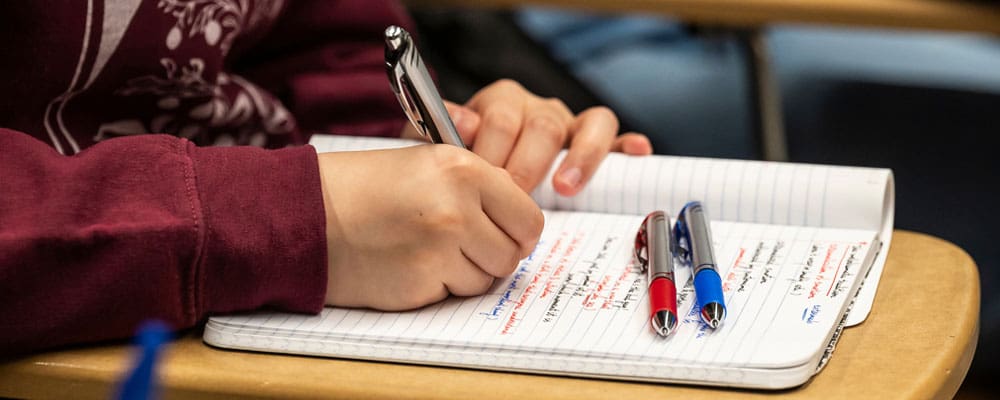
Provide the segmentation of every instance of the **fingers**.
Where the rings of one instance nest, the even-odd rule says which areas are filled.
[[[400,137],[406,139],[425,140],[421,134],[414,126],[413,124],[408,121],[404,125],[402,130],[400,133]]]
[[[481,117],[471,149],[492,165],[503,166],[524,191],[531,192],[543,179],[562,148],[569,142],[569,150],[552,181],[555,190],[561,195],[572,196],[579,192],[590,179],[600,163],[611,150],[634,155],[652,154],[652,148],[647,137],[635,132],[617,136],[619,127],[617,118],[608,107],[593,107],[575,117],[565,104],[556,99],[543,99],[531,93],[515,82],[508,80],[501,80],[481,90],[466,105]]]
[[[482,119],[472,150],[492,165],[501,166],[505,165],[520,133],[523,121],[522,115],[523,105],[527,99],[524,88],[515,82],[508,80],[500,80],[488,86],[476,94],[467,104],[470,108],[479,112]]]
[[[467,107],[448,101],[443,102],[455,127],[465,143],[470,143],[474,142],[479,128],[481,118],[477,112]],[[421,140],[427,140],[411,123],[406,123],[403,128],[400,134],[401,138]]]
[[[454,124],[464,143],[475,143],[476,135],[480,127],[481,119],[478,113],[467,107],[453,103],[449,101],[443,101]]]
[[[512,272],[522,257],[519,244],[496,225],[487,214],[482,213],[479,221],[473,221],[462,240],[461,247],[463,253],[475,264],[486,273],[494,277],[505,277]]]
[[[539,239],[544,223],[544,218],[539,208],[529,195],[514,184],[512,179],[502,168],[491,168],[490,173],[482,183],[480,187],[480,195],[482,209],[493,223],[517,244],[518,252],[518,259],[525,257],[530,254]]]
[[[442,279],[450,293],[460,296],[482,295],[491,286],[495,278],[508,276],[516,268],[518,261],[532,252],[540,236],[543,222],[541,212],[531,198],[516,185],[506,171],[498,167],[493,167],[480,161],[482,168],[477,175],[481,178],[474,181],[479,184],[480,204],[470,205],[479,215],[464,219],[462,236],[456,240],[463,260],[451,264],[450,272]]]
[[[469,103],[469,107],[482,112],[482,123],[472,150],[494,165],[505,167],[522,189],[529,192],[544,178],[552,162],[563,147],[569,134],[569,128],[573,121],[573,114],[562,101],[554,99],[543,99],[532,94],[514,81],[501,80],[479,92]]]
[[[472,296],[485,293],[493,283],[494,277],[483,270],[481,266],[472,261],[470,255],[464,255],[464,261],[458,262],[448,266],[451,271],[443,277],[443,284],[447,291],[456,296]]]
[[[612,151],[632,155],[650,155],[653,151],[650,141],[645,135],[633,132],[629,132],[618,136],[612,146]]]
[[[613,112],[605,107],[593,107],[582,112],[576,120],[570,145],[566,156],[554,175],[552,183],[557,192],[565,196],[572,196],[579,192],[589,180],[612,147],[618,130],[618,121]]]
[[[519,260],[532,251],[541,233],[541,211],[530,197],[515,185],[508,173],[501,168],[491,166],[481,160],[474,163],[477,170],[466,183],[479,189],[479,204],[464,203],[472,213],[461,219],[463,227],[459,231],[461,236],[454,237],[461,258],[444,266],[449,271],[441,278],[448,291],[456,296],[469,296],[482,294],[492,285],[494,278],[507,276],[514,270]]]
[[[517,184],[527,192],[533,190],[545,177],[549,170],[551,164],[565,144],[569,133],[569,128],[573,121],[573,116],[569,109],[559,100],[551,99],[536,102],[524,110],[524,124],[523,129],[517,140],[514,148],[504,167],[510,173]]]

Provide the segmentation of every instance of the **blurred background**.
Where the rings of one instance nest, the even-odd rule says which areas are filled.
[[[998,179],[1000,164],[991,140],[1000,133],[1000,34],[978,31],[974,26],[929,30],[898,27],[906,24],[894,20],[889,27],[771,23],[757,29],[711,26],[648,13],[597,12],[548,7],[458,8],[413,1],[409,5],[416,22],[422,54],[435,69],[444,98],[463,103],[478,89],[500,78],[513,78],[538,95],[562,98],[576,113],[592,105],[608,105],[621,117],[623,128],[648,134],[658,154],[755,159],[769,158],[760,135],[760,88],[753,85],[762,68],[772,78],[786,150],[779,156],[787,161],[892,168],[896,179],[896,228],[927,233],[951,241],[970,253],[979,267],[982,285],[981,330],[977,352],[959,398],[990,398],[991,378],[1000,375],[1000,249],[994,229],[1000,225]],[[751,62],[763,53],[767,66]]]

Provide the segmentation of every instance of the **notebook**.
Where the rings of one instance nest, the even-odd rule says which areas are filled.
[[[769,389],[799,386],[820,371],[832,354],[843,327],[862,321],[869,310],[891,237],[894,202],[892,171],[885,169],[653,155],[644,157],[609,154],[585,190],[573,197],[561,197],[544,181],[532,195],[545,214],[545,227],[536,249],[518,264],[513,275],[497,281],[486,294],[473,297],[453,297],[417,310],[394,312],[326,307],[318,316],[267,312],[210,317],[202,339],[212,346],[256,351],[611,379]],[[728,317],[719,329],[711,329],[699,319],[688,267],[676,270],[680,324],[669,338],[658,337],[650,327],[645,277],[632,257],[633,240],[644,215],[659,208],[672,216],[689,200],[700,200],[708,212]],[[409,146],[419,143],[397,139],[347,137],[320,135],[310,141],[320,152]]]

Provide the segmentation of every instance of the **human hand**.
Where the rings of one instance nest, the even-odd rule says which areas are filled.
[[[457,130],[473,151],[492,164],[506,169],[521,188],[529,193],[542,181],[561,149],[568,145],[568,153],[556,171],[552,183],[557,192],[566,196],[575,195],[585,186],[609,151],[616,151],[634,155],[652,154],[651,144],[646,136],[632,132],[618,135],[618,119],[608,107],[592,107],[575,116],[561,100],[536,96],[514,81],[500,80],[480,90],[464,105],[445,102]],[[407,125],[402,137],[416,138],[420,136],[412,126]]]
[[[323,153],[318,156],[326,216],[329,270],[326,301],[330,305],[395,310],[412,309],[442,300],[449,294],[463,296],[483,294],[497,277],[504,277],[513,272],[519,260],[529,255],[538,241],[543,225],[543,215],[538,207],[504,170],[493,166],[466,150],[451,146],[416,146],[402,149],[358,152]]]

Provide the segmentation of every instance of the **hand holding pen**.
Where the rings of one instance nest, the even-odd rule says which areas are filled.
[[[499,80],[477,92],[463,105],[445,102],[443,108],[451,118],[449,123],[439,123],[437,128],[443,142],[448,144],[450,135],[449,125],[456,129],[462,142],[487,161],[508,171],[523,190],[530,192],[543,180],[561,149],[568,147],[567,155],[558,168],[551,183],[559,194],[570,196],[577,193],[585,186],[609,150],[635,155],[652,154],[652,148],[646,136],[634,132],[618,135],[619,123],[614,113],[606,107],[591,107],[576,115],[559,99],[538,97],[513,80]],[[420,98],[421,87],[430,88],[434,87],[425,71],[410,38],[410,45],[402,45],[403,51],[412,55],[397,56],[391,52],[398,47],[391,43],[387,49],[387,67],[397,70],[390,73],[390,79],[398,82],[399,70],[418,71],[405,73],[417,95],[405,94],[408,85],[393,83],[407,99],[399,99],[414,125],[403,130],[402,137],[410,138],[429,137],[434,140],[434,131],[423,126],[430,121],[441,121],[442,113],[434,110],[441,98],[435,94]],[[387,43],[392,37],[406,33],[399,27],[390,27],[386,32]],[[427,104],[424,117],[413,118],[420,112],[420,103]]]
[[[433,140],[450,146],[414,146],[400,149],[319,154],[318,161],[326,220],[327,260],[328,266],[326,304],[347,307],[365,307],[386,310],[403,310],[421,307],[444,299],[449,295],[467,296],[481,294],[488,290],[494,279],[512,274],[520,259],[530,254],[539,238],[544,220],[540,209],[506,172],[463,148],[460,138],[450,133],[448,116],[408,36],[399,29],[386,31],[386,67],[393,89],[399,91],[401,103],[410,114],[411,121]]]
[[[725,319],[726,311],[720,276],[717,269],[713,248],[708,218],[700,202],[692,201],[685,205],[679,214],[675,228],[678,252],[683,260],[691,266],[696,296],[702,320],[712,328],[717,328]]]
[[[385,31],[385,65],[391,87],[408,118],[419,134],[437,144],[448,144],[463,148],[465,146],[439,94],[409,33],[397,26],[390,26]]]

